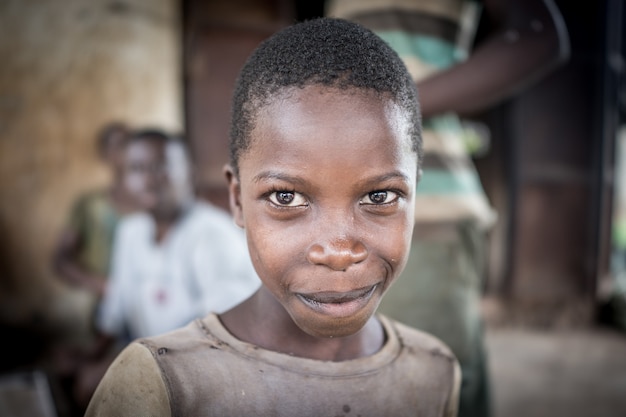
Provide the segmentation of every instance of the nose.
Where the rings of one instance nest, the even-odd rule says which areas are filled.
[[[151,167],[146,173],[145,177],[145,181],[149,189],[153,190],[157,190],[164,186],[164,184],[168,183],[169,179],[166,172],[165,172],[164,168],[160,167]]]
[[[346,271],[352,265],[357,264],[365,260],[368,255],[368,251],[365,245],[361,241],[345,237],[339,237],[328,241],[327,243],[315,243],[309,247],[307,255],[308,261],[316,265],[324,265],[336,271]]]

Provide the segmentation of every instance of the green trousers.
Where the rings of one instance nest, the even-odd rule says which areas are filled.
[[[480,301],[484,268],[486,235],[470,222],[457,225],[416,226],[409,261],[404,271],[383,298],[379,311],[406,324],[432,334],[447,344],[458,358],[462,371],[462,381],[458,417],[489,417],[489,384],[483,334],[483,327],[480,311]]]

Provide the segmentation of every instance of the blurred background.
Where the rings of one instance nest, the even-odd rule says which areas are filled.
[[[49,265],[53,246],[76,194],[107,182],[107,175],[94,150],[94,138],[101,127],[114,119],[135,127],[148,125],[186,134],[197,166],[196,186],[201,197],[226,208],[226,190],[221,168],[226,161],[231,90],[240,66],[259,42],[287,24],[324,14],[323,0],[55,0],[0,0],[0,381],[10,384],[45,385],[50,365],[49,348],[60,340],[80,339],[89,321],[77,314],[85,300],[82,293],[59,282]],[[579,2],[556,0],[570,35],[571,57],[566,64],[518,96],[470,119],[488,133],[487,149],[474,157],[487,192],[500,217],[490,236],[489,271],[483,292],[495,416],[626,415],[626,314],[620,299],[626,259],[620,225],[624,183],[626,84],[626,9],[622,0]],[[49,400],[58,415],[65,415],[52,383]],[[6,396],[0,396],[1,414]],[[477,43],[484,27],[478,27]]]

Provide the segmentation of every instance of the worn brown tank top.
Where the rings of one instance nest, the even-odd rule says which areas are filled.
[[[395,416],[442,416],[455,415],[459,375],[456,360],[442,343],[432,337],[380,316],[388,339],[381,351],[369,357],[340,362],[330,362],[307,359],[266,350],[238,340],[224,328],[216,315],[210,315],[203,319],[195,321],[181,330],[162,336],[142,340],[139,342],[150,350],[161,371],[168,395],[173,416]]]

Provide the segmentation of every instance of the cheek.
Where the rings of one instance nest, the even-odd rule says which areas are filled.
[[[130,174],[125,177],[125,188],[132,193],[141,193],[145,188],[145,181],[141,175],[136,175]]]
[[[289,255],[285,253],[287,248],[278,231],[258,226],[254,228],[247,227],[248,235],[248,242],[253,260],[261,269],[269,271],[275,271],[281,268],[286,259]]]
[[[301,245],[302,235],[293,234],[288,226],[265,221],[257,216],[246,213],[244,217],[249,249],[252,261],[262,281],[268,286],[285,285],[289,275],[289,271],[303,259],[304,250]]]
[[[381,257],[387,260],[394,269],[397,276],[404,267],[408,259],[412,237],[413,227],[412,217],[407,216],[398,220],[398,221],[381,228],[374,233],[374,240],[372,244],[376,247]]]
[[[399,232],[396,246],[399,253],[403,257],[402,268],[404,265],[409,256],[413,233],[414,227],[414,215],[412,211],[411,211],[404,221]]]

